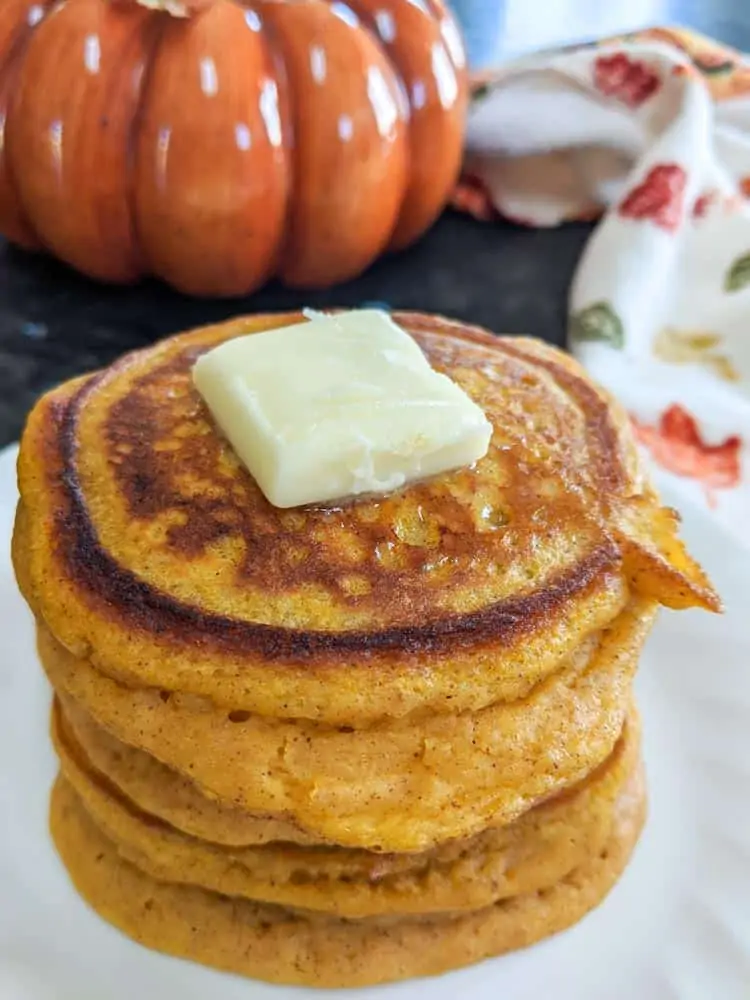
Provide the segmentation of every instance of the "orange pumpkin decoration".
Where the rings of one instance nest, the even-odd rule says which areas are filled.
[[[440,0],[65,0],[1,0],[0,15],[0,230],[14,243],[47,250],[88,275],[108,282],[129,283],[150,273],[193,295],[232,295],[250,292],[275,274],[291,286],[328,286],[355,276],[384,250],[409,245],[432,223],[448,197],[459,170],[467,89],[463,50],[455,23]]]

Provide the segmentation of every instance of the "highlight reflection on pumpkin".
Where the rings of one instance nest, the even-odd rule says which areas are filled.
[[[228,295],[248,293],[275,274],[288,284],[304,287],[331,285],[355,276],[385,250],[409,245],[432,223],[448,197],[460,165],[467,86],[463,52],[455,25],[441,0],[255,0],[250,4],[227,0],[5,0],[0,11],[0,229],[15,244],[47,250],[94,278],[124,284],[153,273],[189,294]]]

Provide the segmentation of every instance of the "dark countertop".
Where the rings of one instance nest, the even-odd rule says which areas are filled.
[[[367,302],[386,302],[392,307],[440,313],[484,325],[499,332],[532,333],[562,345],[564,334],[566,289],[591,226],[577,225],[551,231],[531,231],[505,224],[486,225],[449,211],[417,246],[397,256],[381,260],[359,279],[327,292],[294,292],[274,284],[245,299],[210,301],[188,299],[153,281],[131,289],[106,288],[92,283],[51,260],[35,257],[0,244],[0,448],[17,438],[26,412],[41,392],[64,379],[109,362],[124,351],[142,346],[164,335],[243,313],[336,305],[357,306]]]
[[[449,211],[419,245],[400,255],[379,262],[358,280],[324,293],[295,293],[275,285],[243,300],[191,301],[154,282],[131,289],[106,288],[87,281],[57,263],[8,248],[0,239],[0,447],[16,439],[26,413],[39,393],[68,377],[103,365],[124,351],[149,343],[166,334],[245,312],[334,305],[355,306],[378,300],[394,307],[441,313],[484,325],[499,332],[529,333],[562,345],[567,288],[590,225],[573,225],[550,231],[530,231],[507,224],[484,225]],[[573,0],[540,18],[538,8],[527,0],[505,0],[498,55],[660,23],[687,24],[737,47],[750,50],[750,5],[737,0],[655,0],[649,5],[616,0],[604,5],[585,0]]]

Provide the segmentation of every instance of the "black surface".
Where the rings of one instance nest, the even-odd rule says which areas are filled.
[[[400,308],[439,313],[484,325],[498,332],[530,333],[558,344],[563,344],[566,293],[576,262],[591,226],[576,225],[548,231],[533,231],[505,224],[486,225],[449,211],[417,246],[399,255],[381,260],[359,279],[327,292],[296,292],[274,285],[244,299],[204,301],[186,298],[153,281],[131,289],[106,288],[88,281],[58,263],[0,245],[0,448],[18,437],[26,411],[41,392],[66,378],[103,365],[125,351],[144,345],[166,334],[246,312],[333,305],[354,306],[376,301]]]

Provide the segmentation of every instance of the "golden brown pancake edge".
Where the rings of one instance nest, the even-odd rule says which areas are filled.
[[[189,379],[189,366],[198,353],[225,338],[302,317],[260,316],[184,334],[132,355],[103,371],[49,393],[30,415],[19,458],[20,505],[14,553],[19,581],[34,610],[68,648],[114,676],[208,696],[235,709],[350,724],[423,710],[454,711],[490,703],[504,685],[533,686],[591,631],[606,625],[638,587],[662,603],[718,603],[702,572],[673,543],[674,525],[664,517],[640,471],[626,418],[570,358],[533,341],[494,337],[479,329],[419,314],[397,314],[396,319],[418,338],[434,364],[457,378],[490,411],[496,429],[492,452],[476,468],[413,487],[389,499],[355,503],[340,510],[277,511],[269,506],[211,423]],[[486,525],[471,503],[486,493],[501,523]],[[415,510],[429,520],[427,544],[413,544]],[[387,545],[393,545],[401,562],[388,568]],[[254,582],[262,570],[266,584],[262,594]],[[392,534],[403,521],[407,542]],[[651,515],[659,522],[651,538]]]
[[[156,881],[118,857],[115,847],[96,829],[65,779],[58,779],[52,793],[50,821],[53,840],[77,890],[98,914],[134,940],[150,948],[230,972],[277,983],[322,987],[357,987],[413,977],[434,975],[530,945],[575,923],[601,902],[616,882],[630,858],[645,819],[646,803],[642,785],[621,804],[609,841],[595,858],[556,884],[537,893],[515,897],[457,918],[429,918],[374,925],[319,916],[314,919],[274,906],[233,899],[194,888]]]

